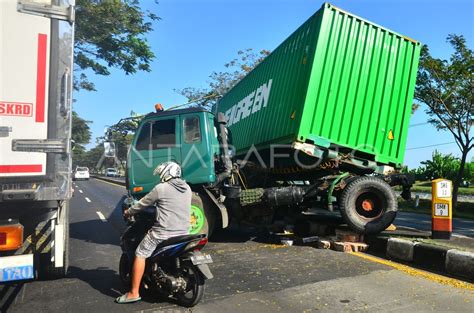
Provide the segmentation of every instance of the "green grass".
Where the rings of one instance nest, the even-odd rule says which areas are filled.
[[[412,186],[411,191],[416,192],[422,192],[431,193],[431,182],[429,181],[418,181]],[[458,193],[460,195],[474,195],[474,186],[470,187],[460,187]],[[401,187],[398,186],[394,188],[397,190],[401,190]]]
[[[431,186],[417,185],[416,183],[411,189],[411,191],[416,192],[426,192],[431,193]],[[459,195],[474,195],[474,188],[472,187],[467,187],[469,188],[464,187],[460,187],[459,190]]]
[[[430,215],[432,214],[431,204],[431,200],[420,199],[418,208],[414,206],[414,201],[399,200],[399,211],[412,212]],[[458,207],[453,210],[453,217],[461,218],[470,219],[474,220],[474,203],[462,202],[458,202]]]

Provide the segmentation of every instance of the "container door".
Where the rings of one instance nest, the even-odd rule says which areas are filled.
[[[0,177],[19,176],[40,176],[46,174],[46,154],[42,153],[18,152],[12,152],[12,139],[47,139],[48,124],[49,76],[49,65],[51,30],[51,18],[17,12],[17,0],[1,0],[0,5],[0,151]],[[46,4],[51,4],[51,1],[39,1]]]
[[[67,182],[70,174],[70,148],[71,98],[72,82],[71,78],[73,57],[73,36],[74,0],[0,0],[0,146],[2,153],[0,157],[0,180],[7,182],[24,182],[42,180],[54,181],[54,186],[61,186],[57,196],[61,197],[68,192]]]

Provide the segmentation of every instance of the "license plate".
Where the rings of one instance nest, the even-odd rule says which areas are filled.
[[[211,255],[205,254],[200,254],[202,255],[197,255],[191,256],[191,260],[194,266],[195,265],[204,264],[213,263],[213,261],[211,257]]]
[[[34,279],[33,257],[32,253],[27,255],[23,255],[4,257],[0,257],[0,282],[14,281],[19,280]]]

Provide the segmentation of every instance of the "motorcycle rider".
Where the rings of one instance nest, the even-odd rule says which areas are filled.
[[[160,175],[160,182],[148,194],[127,210],[124,211],[124,216],[127,217],[138,213],[145,208],[154,205],[156,208],[156,221],[140,243],[136,250],[131,275],[131,288],[129,292],[119,297],[115,301],[118,303],[132,303],[141,300],[139,290],[145,267],[145,261],[153,252],[159,243],[172,237],[189,234],[190,218],[190,212],[192,193],[189,186],[181,177],[181,167],[176,163],[171,161],[163,163],[156,167],[153,173],[154,176]]]

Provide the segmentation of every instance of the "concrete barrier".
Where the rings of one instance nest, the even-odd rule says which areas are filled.
[[[456,249],[452,249],[447,251],[445,265],[447,272],[453,275],[460,276],[467,278],[474,281],[474,253],[470,252],[462,251]]]
[[[409,240],[402,239],[396,238],[388,238],[386,250],[386,255],[388,258],[401,260],[409,262],[413,261],[414,249],[416,243]]]

